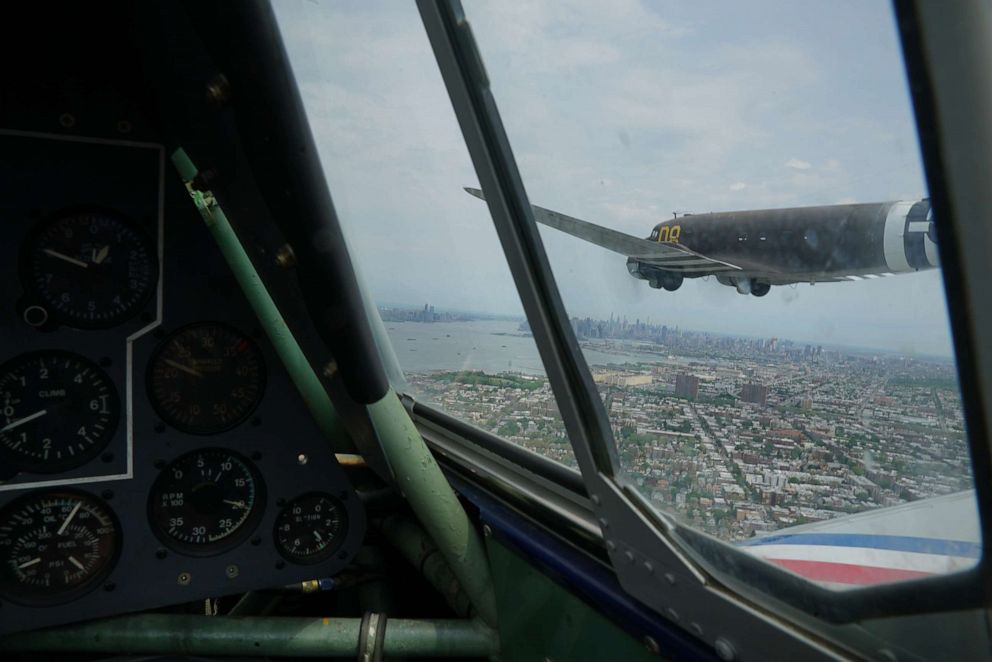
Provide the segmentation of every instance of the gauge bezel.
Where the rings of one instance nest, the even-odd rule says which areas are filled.
[[[145,376],[145,386],[148,400],[156,414],[162,421],[174,429],[184,433],[199,436],[209,436],[223,433],[241,425],[255,413],[265,396],[268,380],[266,357],[259,343],[247,333],[235,326],[226,322],[211,320],[201,320],[184,325],[165,335],[152,352],[146,365]],[[168,345],[176,338],[189,331],[199,327],[217,327],[248,341],[250,349],[257,356],[259,386],[257,395],[252,405],[239,416],[222,425],[206,426],[191,426],[175,419],[164,407],[155,395],[155,385],[153,375],[155,366]]]
[[[63,497],[78,498],[98,507],[107,515],[114,528],[112,553],[104,563],[102,568],[83,583],[67,591],[54,594],[41,594],[27,595],[22,592],[14,593],[8,591],[4,581],[0,581],[0,597],[13,603],[31,607],[41,607],[59,605],[74,601],[89,593],[104,582],[114,571],[120,558],[123,546],[124,534],[120,521],[116,513],[106,500],[92,493],[72,487],[58,487],[50,489],[34,490],[21,495],[0,507],[0,523],[4,522],[7,514],[16,512],[32,501]],[[0,564],[5,563],[6,559],[0,558]]]
[[[211,446],[192,450],[178,455],[162,467],[152,484],[149,491],[146,508],[148,526],[156,537],[164,546],[180,554],[193,557],[208,557],[220,555],[238,547],[248,539],[256,530],[264,517],[267,506],[267,494],[265,482],[261,470],[252,460],[241,453],[225,447]],[[247,468],[255,486],[255,501],[249,514],[233,532],[216,541],[200,544],[178,540],[169,534],[166,526],[159,522],[155,512],[156,497],[161,493],[163,482],[172,480],[167,472],[179,462],[198,454],[212,452],[223,453],[234,457]]]
[[[320,491],[310,491],[298,495],[286,503],[276,516],[272,528],[273,541],[279,554],[289,562],[299,565],[315,565],[326,561],[333,557],[344,545],[350,526],[350,516],[344,500],[328,492]],[[335,505],[342,518],[342,522],[331,545],[327,548],[314,555],[299,555],[292,552],[280,541],[278,531],[280,525],[283,519],[290,511],[294,504],[304,499],[315,497],[327,498]]]
[[[39,328],[52,329],[59,325],[87,331],[113,329],[138,316],[157,295],[160,275],[160,263],[156,243],[145,229],[138,223],[119,210],[101,205],[76,205],[61,208],[44,216],[33,225],[23,241],[18,260],[18,271],[25,298],[21,303],[21,309],[37,304],[43,307],[47,313],[47,321]],[[39,289],[33,277],[33,266],[42,232],[63,219],[86,214],[106,216],[131,230],[148,257],[150,279],[147,291],[123,312],[107,320],[96,321],[77,318],[63,313]]]
[[[14,366],[23,365],[37,358],[60,357],[73,360],[86,365],[96,371],[108,385],[112,403],[111,409],[116,411],[116,415],[110,417],[103,441],[76,455],[72,455],[69,459],[49,462],[33,462],[23,459],[0,442],[0,458],[8,461],[13,468],[20,472],[43,475],[60,473],[80,467],[92,461],[101,454],[115,437],[123,414],[121,398],[113,378],[95,361],[79,353],[61,349],[41,349],[18,354],[0,364],[0,378]]]

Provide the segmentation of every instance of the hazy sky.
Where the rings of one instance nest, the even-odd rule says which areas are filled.
[[[620,2],[464,2],[531,202],[642,237],[675,210],[695,212],[921,198],[926,192],[896,31],[888,2]],[[441,308],[518,313],[522,312],[486,206],[461,190],[478,183],[413,2],[303,2],[276,0],[276,7],[335,201],[357,264],[377,302],[433,304]],[[628,275],[623,257],[544,227],[540,228],[566,306],[572,315],[606,317],[613,313],[696,329],[943,354],[950,348],[941,282],[936,271],[861,282],[775,287],[764,299],[742,296],[714,281],[688,281],[675,293],[653,290]]]

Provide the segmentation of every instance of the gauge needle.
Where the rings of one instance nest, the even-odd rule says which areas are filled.
[[[41,557],[36,557],[17,566],[17,569],[24,569],[32,566],[37,564],[41,562]]]
[[[47,248],[42,251],[52,257],[62,260],[80,267],[85,268],[89,265],[86,262]]]
[[[0,432],[5,432],[27,423],[43,416],[47,414],[47,410],[42,410],[33,414],[11,422],[2,428],[0,428]]]
[[[180,370],[197,377],[203,377],[202,373],[195,369],[170,359],[165,358],[163,361],[166,364],[176,369]]]
[[[246,507],[244,501],[223,500],[223,504],[224,503],[240,508],[244,508]]]
[[[106,245],[99,251],[93,251],[93,259],[92,261],[96,264],[101,264],[105,260],[109,253],[110,245]]]
[[[79,510],[82,505],[82,501],[78,501],[68,515],[65,520],[57,531],[57,535],[61,535]]]
[[[318,531],[314,530],[312,533],[318,542],[322,544],[323,540]]]
[[[85,566],[77,560],[74,556],[70,555],[69,557],[68,555],[68,561],[70,562],[80,570],[85,570]]]

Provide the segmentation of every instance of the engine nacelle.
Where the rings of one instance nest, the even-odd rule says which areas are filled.
[[[638,261],[633,258],[628,258],[627,263],[628,272],[634,277],[640,279],[648,281],[650,286],[655,289],[664,289],[668,291],[676,291],[682,284],[685,278],[681,273],[664,270],[642,262]]]

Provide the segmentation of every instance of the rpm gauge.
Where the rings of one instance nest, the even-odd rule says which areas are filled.
[[[193,324],[180,329],[165,339],[152,357],[148,373],[148,389],[153,407],[164,421],[176,429],[195,434],[213,434],[232,428],[245,420],[259,404],[265,385],[265,369],[262,353],[253,341],[233,327],[219,323],[208,322]]]
[[[93,210],[60,214],[42,223],[26,243],[22,259],[22,276],[29,294],[31,317],[25,312],[25,320],[42,327],[49,318],[72,327],[86,329],[108,328],[121,323],[139,312],[154,293],[158,274],[157,261],[151,243],[141,229],[125,218],[113,212]]]
[[[40,473],[61,472],[84,464],[102,451],[114,434],[120,413],[120,405],[116,389],[107,374],[94,363],[80,355],[60,350],[48,350],[19,355],[0,366],[0,451],[16,469]]]
[[[119,555],[121,540],[120,526],[112,511],[102,500],[88,494],[70,490],[26,494],[6,505],[0,513],[0,594],[12,601],[32,605],[52,604],[68,601],[90,590],[109,575]]]
[[[318,563],[332,556],[339,548],[344,540],[347,529],[347,512],[341,501],[330,494],[316,492],[302,495],[291,501],[280,513],[275,524],[274,535],[277,548],[282,555],[292,562],[303,564]]]
[[[168,546],[180,552],[201,556],[216,554],[235,546],[251,534],[264,510],[265,492],[263,480],[257,468],[246,458],[235,452],[219,448],[207,448],[183,455],[164,468],[153,485],[149,499],[149,518],[156,535]]]

